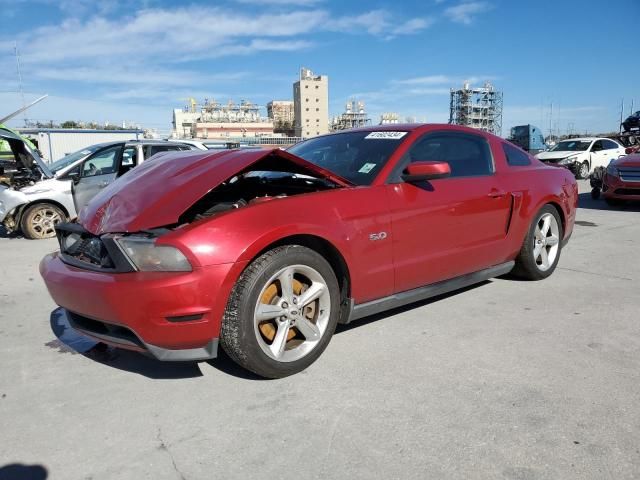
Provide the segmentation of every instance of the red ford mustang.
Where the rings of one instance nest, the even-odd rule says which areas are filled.
[[[344,323],[511,272],[527,279],[543,279],[553,272],[574,225],[578,194],[575,178],[568,170],[547,166],[497,136],[451,125],[386,125],[312,138],[287,150],[171,153],[142,164],[106,188],[81,212],[78,223],[58,225],[59,251],[44,258],[39,269],[55,302],[66,310],[71,325],[81,333],[119,347],[145,352],[161,360],[198,360],[216,357],[219,343],[234,361],[263,377],[281,377],[301,371],[321,355],[339,322]]]

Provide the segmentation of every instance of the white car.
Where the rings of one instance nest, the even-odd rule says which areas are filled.
[[[536,157],[544,163],[554,164],[564,166],[572,170],[576,177],[584,179],[589,177],[590,173],[597,167],[606,167],[610,161],[625,155],[625,147],[616,141],[606,138],[587,137],[585,138],[578,138],[561,141],[548,151],[537,154]]]
[[[0,129],[0,138],[9,141],[16,165],[15,171],[0,177],[0,222],[8,232],[21,230],[25,237],[33,239],[49,238],[55,236],[55,224],[73,219],[77,216],[76,202],[80,201],[80,206],[84,205],[100,190],[124,173],[157,153],[176,150],[189,150],[197,148],[189,144],[160,141],[139,140],[112,142],[95,145],[69,155],[47,166],[33,150],[18,136],[8,130]],[[76,181],[77,199],[72,194],[73,182]]]

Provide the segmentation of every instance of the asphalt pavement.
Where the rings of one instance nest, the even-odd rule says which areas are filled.
[[[559,267],[549,279],[537,283],[496,279],[467,290],[341,327],[320,359],[303,373],[282,380],[260,380],[238,368],[227,357],[197,364],[164,364],[133,353],[109,349],[81,338],[66,328],[37,271],[40,257],[56,249],[56,240],[34,241],[0,235],[0,479],[253,479],[640,479],[640,206],[611,210],[602,202],[589,199],[587,182],[581,182],[581,203],[574,235],[561,257]]]

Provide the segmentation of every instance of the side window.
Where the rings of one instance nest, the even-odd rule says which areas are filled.
[[[435,133],[428,134],[413,145],[407,154],[410,162],[423,161],[444,161],[450,164],[451,177],[482,176],[493,174],[493,163],[489,145],[485,139],[479,136],[461,133]]]
[[[120,145],[115,147],[110,147],[95,154],[84,161],[82,167],[82,177],[89,177],[99,175],[111,174],[116,172],[118,157],[121,149]]]
[[[145,160],[156,154],[162,152],[182,150],[181,146],[169,145],[149,145],[146,147]]]
[[[138,161],[137,156],[137,147],[133,146],[134,147],[128,147],[124,149],[122,159],[121,166],[125,168],[131,168],[136,165],[137,165]]]
[[[80,174],[81,164],[78,164],[78,165],[72,168],[68,171],[61,177],[58,178],[61,180],[65,180],[70,178],[70,176],[75,175],[73,174],[78,175]]]
[[[118,172],[118,176],[120,176],[132,169],[138,164],[138,150],[137,146],[129,146],[124,149],[122,155],[122,160]]]
[[[604,148],[607,149],[615,149],[620,148],[618,144],[610,140],[603,140]]]
[[[592,152],[597,152],[603,150],[603,148],[604,148],[601,140],[595,141],[591,149]]]
[[[527,166],[531,164],[531,160],[527,154],[519,149],[511,145],[505,143],[502,144],[503,148],[507,161],[508,165],[513,166]]]

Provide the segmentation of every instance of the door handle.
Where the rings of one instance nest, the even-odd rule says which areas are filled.
[[[505,196],[506,196],[506,192],[496,189],[490,189],[492,190],[488,193],[488,197],[493,198],[501,198]]]

